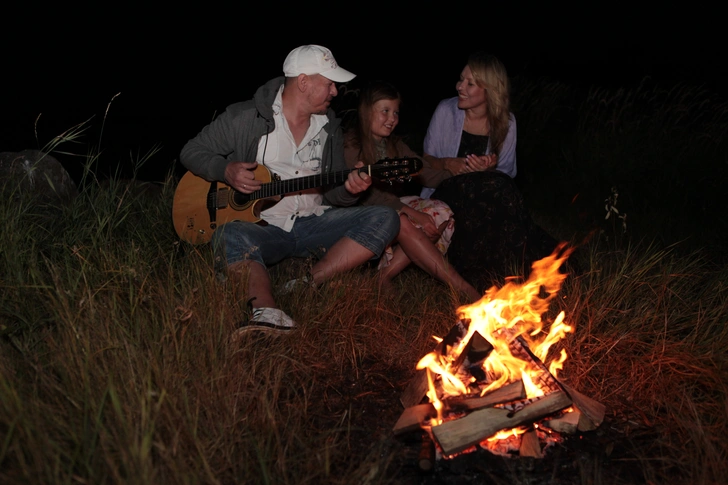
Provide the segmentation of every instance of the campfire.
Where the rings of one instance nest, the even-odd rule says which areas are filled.
[[[447,459],[482,448],[498,454],[542,457],[547,447],[564,439],[562,435],[594,430],[602,423],[605,407],[560,381],[557,375],[569,358],[564,348],[556,353],[553,346],[574,330],[563,311],[550,322],[541,321],[552,300],[556,297],[567,275],[559,270],[574,250],[561,243],[550,256],[534,263],[527,282],[519,283],[517,278],[509,278],[501,288],[494,286],[477,303],[457,308],[458,321],[444,338],[435,338],[438,343],[433,351],[421,358],[417,366],[418,372],[400,397],[405,409],[394,427],[395,435],[421,430],[424,444],[419,465],[424,469],[431,467],[433,459]]]

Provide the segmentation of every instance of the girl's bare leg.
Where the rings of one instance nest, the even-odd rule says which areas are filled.
[[[326,252],[325,256],[314,265],[311,270],[311,274],[315,285],[319,285],[337,274],[347,271],[365,263],[367,261],[374,257],[374,253],[348,237],[343,237]]]
[[[407,266],[404,261],[409,260],[431,275],[467,295],[473,301],[479,300],[482,296],[473,286],[460,276],[458,272],[448,264],[433,242],[419,229],[414,226],[405,215],[400,220],[400,231],[396,240],[403,255],[398,258],[396,249],[393,258],[386,270],[392,268],[382,276],[390,280]]]

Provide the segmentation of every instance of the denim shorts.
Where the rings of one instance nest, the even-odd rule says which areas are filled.
[[[297,218],[290,233],[272,225],[262,225],[250,222],[238,221],[231,221],[217,228],[213,235],[212,242],[218,269],[223,260],[229,265],[244,260],[256,261],[266,266],[272,265],[290,257],[312,257],[321,258],[326,251],[343,237],[347,237],[374,253],[373,260],[377,260],[399,232],[399,216],[394,209],[383,206],[357,206],[344,208],[329,208],[320,216],[313,215]]]

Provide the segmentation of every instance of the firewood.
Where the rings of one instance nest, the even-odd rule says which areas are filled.
[[[525,457],[542,458],[543,454],[537,433],[535,429],[531,427],[531,428],[521,435],[521,441],[519,449],[519,456]]]
[[[463,353],[466,357],[466,370],[478,381],[482,381],[486,379],[486,375],[482,365],[494,348],[491,343],[477,331],[475,331],[468,342],[467,347]]]
[[[437,413],[433,405],[429,403],[425,403],[414,406],[408,407],[402,414],[393,428],[393,432],[395,435],[399,435],[420,429],[423,422],[432,417],[437,417]]]
[[[460,409],[465,410],[472,410],[525,398],[526,396],[524,387],[522,381],[517,381],[497,389],[483,396],[473,397],[462,396],[452,397],[446,400],[444,404],[446,408],[456,410]],[[399,435],[416,430],[428,419],[438,416],[431,402],[407,407],[398,420],[393,429],[394,435]]]
[[[494,390],[483,396],[476,397],[458,396],[447,399],[446,403],[449,408],[461,408],[473,410],[485,407],[525,398],[526,396],[525,389],[522,381],[519,380]]]
[[[418,467],[423,471],[431,471],[435,462],[436,456],[434,444],[428,432],[422,432],[422,443],[418,458]]]
[[[596,424],[584,414],[580,412],[580,417],[579,421],[577,425],[577,429],[582,432],[591,431],[596,429],[599,426]]]
[[[422,369],[417,371],[413,378],[410,381],[400,397],[400,401],[405,409],[420,404],[427,392],[428,388],[427,369]]]
[[[565,413],[562,416],[543,421],[543,425],[557,432],[565,434],[573,434],[577,432],[579,422],[581,418],[581,413],[578,409],[574,408],[574,411]]]
[[[452,455],[468,448],[504,429],[509,429],[533,422],[570,406],[572,402],[568,395],[562,391],[555,391],[528,405],[519,411],[514,413],[505,409],[493,408],[484,408],[476,410],[465,416],[446,422],[431,429],[434,437],[445,455]]]
[[[606,406],[593,399],[582,394],[569,386],[562,383],[561,384],[574,402],[574,407],[580,411],[581,415],[578,425],[578,431],[590,431],[596,429],[602,422],[604,418],[606,410]]]
[[[551,391],[564,390],[560,383],[553,375],[546,366],[530,349],[526,341],[522,336],[518,336],[509,342],[509,348],[513,356],[531,364],[535,369],[540,370],[538,376],[533,376],[535,380],[540,381],[541,386]]]
[[[491,344],[478,333],[476,337],[472,337],[463,351],[452,365],[452,369],[457,369],[467,357],[471,366],[475,366],[477,362],[481,363],[485,359],[492,349]],[[400,397],[401,404],[406,408],[420,404],[428,390],[427,370],[423,369],[417,371]],[[467,334],[469,321],[458,320],[441,342],[437,344],[433,351],[442,356],[449,355],[453,348],[459,344],[463,337]]]

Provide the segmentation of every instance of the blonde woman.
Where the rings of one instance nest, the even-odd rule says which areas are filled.
[[[424,182],[423,197],[431,197],[446,202],[458,217],[458,231],[453,236],[448,254],[449,262],[480,291],[487,289],[498,279],[511,274],[514,265],[523,265],[523,273],[527,272],[531,262],[551,254],[557,242],[532,222],[521,195],[513,179],[517,175],[516,154],[517,129],[515,116],[509,109],[509,81],[505,67],[495,56],[477,51],[469,56],[456,84],[457,96],[443,100],[438,105],[430,122],[424,141],[424,159],[440,175]]]

